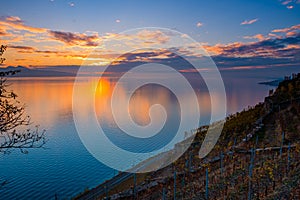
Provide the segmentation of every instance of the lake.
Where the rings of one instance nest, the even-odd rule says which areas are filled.
[[[31,116],[32,122],[40,125],[41,129],[46,129],[47,142],[44,149],[31,149],[28,154],[23,154],[16,150],[8,154],[0,155],[0,180],[7,180],[7,184],[0,188],[0,199],[54,199],[56,194],[59,199],[67,199],[81,192],[86,188],[91,188],[114,176],[118,172],[108,167],[100,162],[91,155],[82,143],[75,127],[72,109],[73,77],[50,77],[48,78],[14,78],[9,80],[11,84],[10,88],[17,94],[20,101],[26,105],[27,114]],[[234,113],[262,101],[272,87],[258,84],[258,82],[277,79],[295,72],[300,72],[299,67],[276,67],[272,68],[239,70],[235,71],[221,71],[224,82],[227,96],[227,113]],[[141,125],[149,124],[149,117],[148,112],[151,105],[158,103],[164,105],[166,110],[173,118],[168,123],[169,132],[177,124],[179,112],[175,96],[165,88],[153,85],[140,88],[134,95],[130,103],[132,119]],[[134,145],[129,145],[126,136],[118,134],[108,109],[112,90],[115,84],[113,79],[108,78],[95,83],[95,80],[82,81],[82,84],[97,84],[98,89],[95,96],[96,107],[96,114],[105,130],[110,132],[110,138],[123,148],[138,152],[154,147],[158,148],[163,138],[157,138],[143,146],[138,142]],[[204,125],[209,121],[205,114],[209,115],[209,102],[209,94],[199,88],[197,94],[204,116],[199,125]],[[126,98],[127,92],[127,85],[121,83],[121,89],[117,95],[121,98]],[[90,114],[83,110],[81,118],[85,118]],[[189,127],[187,131],[197,127]],[[190,107],[191,113],[194,108]]]

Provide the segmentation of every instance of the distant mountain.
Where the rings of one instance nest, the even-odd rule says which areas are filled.
[[[8,67],[0,69],[0,72],[4,72],[13,70],[20,70],[20,72],[15,74],[14,77],[64,77],[75,76],[76,74],[77,73],[68,72],[53,70],[49,67],[45,68],[39,68],[33,69],[35,68],[29,68],[21,66],[14,67],[12,66],[8,66]]]
[[[34,69],[43,70],[49,71],[62,72],[76,74],[78,71],[80,67],[81,66],[50,66],[46,67],[37,67]]]
[[[279,79],[277,80],[262,82],[257,83],[260,84],[272,86],[278,86],[279,84],[283,79]]]

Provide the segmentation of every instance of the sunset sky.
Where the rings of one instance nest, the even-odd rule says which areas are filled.
[[[124,40],[129,41],[139,41],[134,44],[142,46],[148,41],[162,44],[169,40],[169,37],[157,31],[152,32],[142,31],[130,36],[120,33],[129,29],[148,27],[161,27],[175,30],[188,35],[201,44],[208,52],[219,67],[256,67],[271,65],[300,65],[300,0],[259,0],[243,1],[239,0],[217,1],[203,1],[199,0],[191,1],[144,1],[124,0],[91,1],[35,0],[28,1],[10,0],[1,3],[0,12],[0,42],[9,46],[5,55],[6,60],[3,66],[44,66],[81,65],[83,61],[95,47],[101,47],[101,62],[108,63],[112,54],[117,54],[123,52],[112,52],[103,45],[103,41],[107,39],[118,41]],[[168,59],[168,54],[159,57]],[[157,58],[159,52],[155,52]]]

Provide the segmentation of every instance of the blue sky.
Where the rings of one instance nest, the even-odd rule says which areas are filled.
[[[176,1],[172,0],[158,1],[112,0],[88,1],[38,0],[25,1],[17,0],[11,0],[1,4],[0,12],[2,16],[18,16],[29,25],[37,27],[43,27],[55,30],[59,30],[75,32],[96,31],[100,33],[113,32],[120,32],[128,29],[151,26],[175,29],[179,31],[190,35],[199,42],[207,42],[211,44],[244,41],[243,36],[269,32],[273,29],[288,27],[300,23],[300,4],[290,2],[295,8],[289,9],[279,1],[273,0],[250,0],[246,1],[236,0],[219,1],[214,0],[208,1]],[[241,21],[259,18],[256,23],[249,25],[240,25]],[[200,27],[195,26],[199,21],[204,25]],[[120,19],[120,23],[115,22]]]
[[[7,64],[16,65],[22,63],[29,65],[47,65],[46,61],[55,53],[57,57],[53,64],[79,64],[80,60],[75,55],[86,54],[86,46],[93,46],[106,37],[131,29],[145,27],[159,27],[173,29],[189,35],[198,42],[204,45],[215,54],[230,56],[227,52],[236,52],[245,49],[249,44],[253,51],[257,51],[258,46],[269,44],[268,42],[255,45],[251,44],[269,40],[280,40],[285,44],[273,50],[281,50],[281,52],[292,49],[294,53],[300,51],[299,41],[300,23],[300,0],[217,0],[204,1],[200,0],[182,1],[168,0],[160,1],[154,0],[150,1],[134,0],[102,0],[96,1],[76,0],[72,1],[58,0],[33,0],[29,1],[15,0],[2,2],[0,9],[0,40],[11,47],[6,53],[7,59]],[[69,53],[72,47],[74,60],[63,61],[62,57]],[[233,57],[249,56],[249,53],[237,54]],[[281,40],[286,37],[293,37],[297,40]],[[271,41],[275,48],[278,41]],[[266,52],[254,56],[265,56]],[[275,58],[280,53],[277,51]],[[236,49],[228,51],[228,48]],[[270,46],[265,47],[270,50]]]

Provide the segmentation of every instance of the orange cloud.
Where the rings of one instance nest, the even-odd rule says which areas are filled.
[[[84,60],[87,64],[96,65],[102,65],[110,63],[116,65],[125,62],[146,62],[150,60],[171,59],[176,57],[167,49],[162,48],[155,51],[145,50],[145,48],[160,47],[172,39],[172,34],[167,33],[157,30],[143,30],[130,34],[124,33],[120,34],[114,33],[107,33],[101,36],[96,32],[87,31],[84,33],[79,33],[49,30],[50,29],[32,27],[25,24],[19,17],[12,16],[10,17],[0,18],[0,38],[4,41],[3,44],[8,43],[9,47],[5,55],[6,60],[5,65],[22,65],[26,66],[35,65],[81,65]],[[236,57],[252,57],[256,56],[275,57],[291,56],[296,55],[299,50],[299,46],[297,42],[299,37],[300,24],[288,28],[280,29],[276,29],[267,35],[258,34],[251,36],[245,36],[246,39],[257,39],[260,41],[247,43],[235,42],[237,43],[210,45],[204,44],[203,48],[213,56]],[[188,56],[195,57],[200,57],[204,55],[195,55],[191,49],[199,47],[197,45],[186,49],[182,47],[178,46],[179,51]],[[126,50],[136,48],[141,50],[122,55]],[[252,19],[254,20],[245,21],[244,24],[251,24],[259,19]],[[98,48],[91,53],[90,49],[98,46]],[[285,37],[281,34],[276,35],[276,33],[285,33]],[[108,40],[108,44],[103,41]]]
[[[168,42],[170,39],[171,38],[164,33],[158,30],[153,30],[155,31],[149,30],[143,30],[137,33],[137,38],[144,41],[144,42],[147,41],[151,43],[160,43],[162,44]],[[133,37],[134,39],[134,36]]]
[[[245,39],[256,39],[260,40],[260,41],[265,39],[265,37],[261,34],[257,34],[253,36],[244,36]]]
[[[206,45],[203,46],[203,48],[211,54],[214,55],[218,55],[225,54],[226,51],[231,49],[235,49],[240,47],[244,45],[243,43],[235,42],[236,43],[231,43],[226,45],[218,44],[214,46]]]
[[[11,34],[7,32],[8,31],[4,28],[6,27],[0,27],[0,36],[11,36]]]
[[[218,55],[218,54],[222,54],[223,52],[223,45],[219,44],[214,45],[216,46],[204,45],[203,48],[211,54]]]
[[[287,31],[286,36],[290,37],[288,36],[296,36],[298,33],[295,31],[290,31],[292,32],[288,32]]]
[[[278,33],[286,33],[290,31],[296,30],[300,30],[300,24],[296,25],[295,25],[288,28],[278,29],[271,30],[273,31],[271,32]]]
[[[38,28],[26,25],[24,23],[19,17],[13,16],[7,16],[9,17],[5,17],[1,19],[0,20],[0,27],[5,29],[8,30],[21,30],[28,31],[34,33],[43,33],[47,31],[47,29],[43,28]]]

